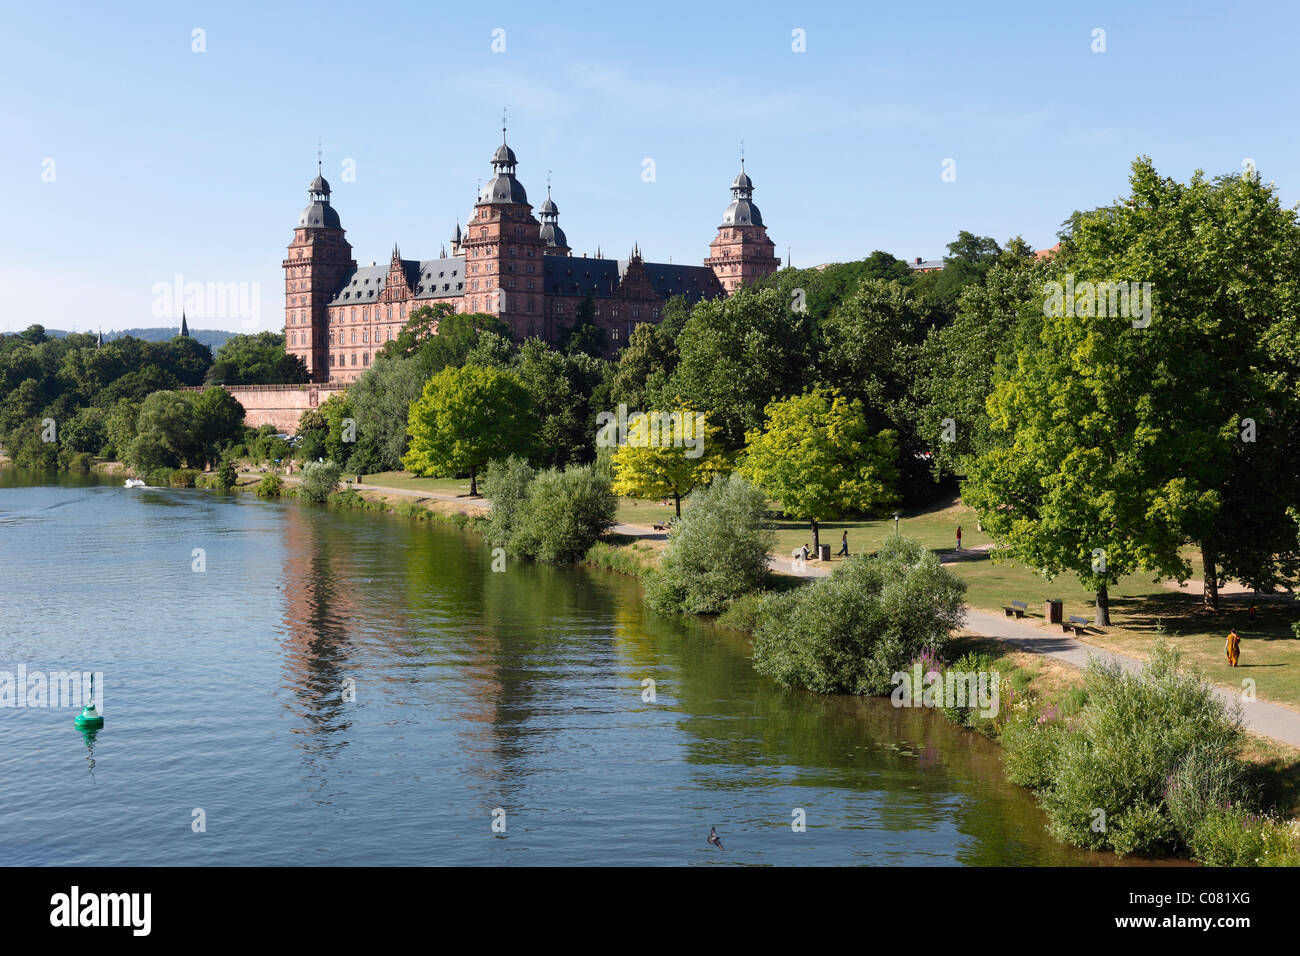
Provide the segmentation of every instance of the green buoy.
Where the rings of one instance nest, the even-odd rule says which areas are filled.
[[[95,705],[93,698],[94,686],[92,673],[90,684],[89,700],[83,710],[75,719],[74,724],[78,729],[87,730],[102,728],[104,722]]]

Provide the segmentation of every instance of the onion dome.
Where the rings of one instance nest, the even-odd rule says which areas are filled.
[[[760,210],[752,201],[753,183],[744,170],[743,161],[740,173],[735,178],[731,186],[733,200],[724,213],[722,226],[750,225],[763,226]]]
[[[330,205],[330,186],[317,169],[318,174],[309,185],[310,204],[304,209],[297,223],[297,228],[323,228],[342,229],[338,213]]]

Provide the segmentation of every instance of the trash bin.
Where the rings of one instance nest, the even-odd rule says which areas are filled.
[[[818,549],[818,556],[821,561],[828,562],[831,560],[831,546],[828,544],[819,544]]]
[[[1045,616],[1048,622],[1059,624],[1063,621],[1063,599],[1047,599],[1045,603]]]

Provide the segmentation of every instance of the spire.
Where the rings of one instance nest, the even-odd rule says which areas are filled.
[[[445,244],[440,246],[440,258],[444,259],[447,258],[446,248]]]
[[[103,344],[103,339],[102,328],[100,328],[98,332],[96,344],[96,348],[100,348]]]
[[[185,313],[183,309],[182,320],[179,335],[181,337],[189,337],[189,332]]]

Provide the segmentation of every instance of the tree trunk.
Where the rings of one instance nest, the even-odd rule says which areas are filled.
[[[1215,554],[1203,545],[1202,554],[1204,568],[1203,609],[1218,611],[1219,607],[1219,598],[1217,580],[1217,564]]]
[[[676,518],[681,519],[681,494],[674,492],[675,508]]]
[[[813,546],[812,550],[814,555],[819,555],[819,528],[817,519],[811,519],[811,528],[813,539]]]
[[[1106,627],[1110,626],[1109,610],[1109,599],[1107,586],[1104,584],[1096,591],[1096,625],[1099,627]]]
[[[477,491],[476,476],[476,470],[474,466],[470,466],[470,474],[471,486],[470,493],[471,497],[476,497],[478,493]]]

